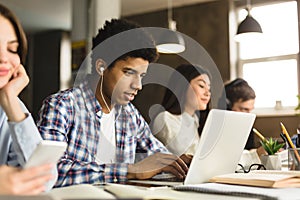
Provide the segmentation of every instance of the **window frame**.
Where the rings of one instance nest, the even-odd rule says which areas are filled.
[[[297,63],[298,90],[298,94],[300,94],[300,71],[299,62],[300,46],[298,43],[299,49],[298,53],[294,54],[282,55],[266,57],[246,59],[241,59],[239,53],[239,51],[240,47],[238,42],[235,42],[236,60],[234,69],[235,67],[234,73],[231,74],[232,76],[239,77],[243,78],[243,64],[262,62],[275,61],[279,61],[291,59],[295,59]],[[291,106],[285,106],[280,109],[275,109],[275,107],[256,108],[252,111],[259,116],[291,116],[296,114],[295,107]],[[268,0],[270,1],[251,3],[252,7],[263,6],[265,6],[275,4],[292,1],[296,0],[283,1],[274,0],[272,1]],[[240,10],[245,8],[245,5],[239,5],[235,7],[235,12],[236,28],[238,25],[238,13]],[[300,2],[296,1],[297,7],[298,23],[300,22],[299,17],[299,3]],[[299,24],[299,23],[298,24],[298,35],[300,35]],[[300,40],[299,38],[299,42],[300,44]]]

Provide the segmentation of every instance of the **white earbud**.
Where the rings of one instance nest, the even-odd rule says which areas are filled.
[[[100,70],[99,74],[102,76],[103,76],[104,68],[103,66],[99,68],[99,72]]]
[[[101,76],[103,76],[105,69],[105,65],[106,67],[105,61],[101,60],[103,59],[98,59],[95,64],[96,64],[96,69],[97,73]]]
[[[109,113],[111,110],[106,101],[103,94],[102,89],[103,85],[103,81],[104,77],[103,77],[105,69],[106,64],[105,63],[102,59],[100,59],[96,61],[96,69],[97,73],[101,76],[100,81],[100,89],[99,87],[101,97]]]

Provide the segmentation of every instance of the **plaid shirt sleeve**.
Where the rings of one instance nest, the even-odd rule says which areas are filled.
[[[95,162],[86,162],[64,158],[60,160],[58,164],[59,174],[58,180],[55,185],[55,187],[59,187],[72,185],[76,184],[87,183],[93,184],[94,183],[102,183],[116,182],[114,183],[121,182],[127,182],[127,168],[128,164],[124,163],[104,164],[100,165]]]
[[[74,184],[87,183],[124,182],[127,181],[127,164],[123,163],[100,165],[93,160],[87,151],[86,144],[77,144],[72,137],[77,137],[78,133],[77,131],[73,131],[75,110],[74,107],[74,102],[72,102],[71,97],[66,95],[62,97],[58,94],[49,97],[44,101],[38,117],[37,125],[41,134],[44,139],[49,140],[65,141],[68,142],[68,148],[63,157],[58,161],[58,171],[59,175],[55,187],[62,186],[66,186]]]
[[[142,152],[146,153],[142,158],[146,157],[156,152],[166,153],[170,153],[162,143],[155,137],[154,136],[151,131],[148,124],[144,119],[137,109],[131,104],[128,105],[131,105],[132,107],[134,115],[133,113],[131,116],[136,116],[135,119],[138,128],[138,132],[137,139],[138,139],[137,146],[137,152]]]

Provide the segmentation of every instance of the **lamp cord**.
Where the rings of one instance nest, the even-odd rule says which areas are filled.
[[[168,28],[171,30],[176,31],[176,21],[173,20],[173,15],[172,4],[172,0],[168,0],[168,8],[167,12],[168,18]]]
[[[251,9],[251,0],[247,0],[247,3],[246,8],[248,12],[249,13]]]
[[[171,18],[173,17],[172,4],[172,0],[168,0],[168,21],[174,20]]]

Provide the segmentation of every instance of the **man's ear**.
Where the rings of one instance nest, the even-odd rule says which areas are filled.
[[[97,72],[100,76],[102,76],[105,69],[107,67],[105,61],[101,59],[97,59],[95,64],[95,68]]]

